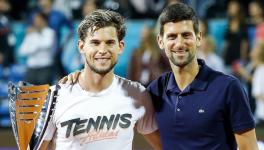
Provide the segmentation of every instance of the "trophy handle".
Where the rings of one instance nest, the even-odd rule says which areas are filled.
[[[12,127],[12,128],[15,138],[17,145],[19,145],[18,138],[17,124],[16,121],[16,104],[15,104],[17,96],[18,90],[18,89],[14,83],[10,82],[8,84],[8,91],[9,107],[10,119]]]
[[[38,150],[40,148],[41,144],[43,141],[43,137],[47,128],[48,124],[52,117],[53,116],[56,104],[58,95],[58,91],[60,88],[60,86],[59,85],[55,85],[55,87],[50,89],[49,92],[46,103],[45,104],[42,109],[42,113],[40,115],[36,127],[35,125],[35,129],[31,138],[30,145],[30,149],[34,150]]]

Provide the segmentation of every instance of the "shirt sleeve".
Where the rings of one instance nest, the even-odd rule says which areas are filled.
[[[141,101],[143,106],[144,106],[145,110],[145,112],[144,116],[140,119],[139,120],[136,125],[137,129],[138,132],[142,134],[149,134],[157,130],[158,128],[156,122],[155,115],[155,111],[150,97],[149,93],[145,90],[142,97]]]
[[[235,80],[231,82],[228,88],[227,103],[227,108],[226,108],[228,113],[227,113],[234,133],[239,133],[255,128],[255,122],[249,106],[249,101],[245,91],[242,86],[238,80]]]
[[[56,127],[52,120],[53,120],[52,118],[49,122],[43,137],[43,140],[47,141],[51,141],[53,137],[56,130]]]

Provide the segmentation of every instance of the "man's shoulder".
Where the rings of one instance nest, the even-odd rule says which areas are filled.
[[[143,91],[145,90],[145,87],[140,83],[139,82],[130,80],[119,76],[115,75],[116,81],[117,79],[117,84],[121,86],[121,88],[126,89],[132,90]]]
[[[43,29],[44,33],[45,33],[48,34],[46,33],[51,34],[55,34],[55,30],[54,30],[50,27],[46,26],[48,27],[46,27]]]
[[[222,72],[211,69],[210,75],[214,77],[215,77],[216,81],[221,82],[229,83],[232,82],[239,80],[234,76],[229,74],[226,74]],[[209,77],[208,80],[210,79]]]
[[[57,88],[59,88],[59,90],[67,89],[67,88],[72,85],[68,84],[63,84],[59,83],[61,84],[55,84],[50,86],[50,88],[51,90]]]
[[[50,88],[51,91],[55,91],[56,89],[58,91],[58,95],[60,96],[64,95],[68,95],[73,93],[73,90],[78,90],[77,85],[75,84],[55,84],[57,85],[52,85]]]
[[[127,96],[137,101],[139,105],[142,105],[142,102],[148,99],[149,99],[149,93],[146,89],[141,83],[134,81],[128,80],[128,79],[117,76],[116,77],[118,86],[119,86],[122,92],[120,93],[124,93],[126,97]]]
[[[162,74],[157,78],[150,83],[148,87],[149,89],[149,87],[158,86],[165,86],[168,82],[171,76],[173,76],[173,74],[171,70],[170,72],[166,72]]]
[[[165,90],[167,87],[168,83],[170,79],[173,75],[174,74],[170,71],[171,72],[166,72],[161,75],[150,83],[147,88],[148,92],[152,95],[162,95],[162,94]]]
[[[241,86],[241,84],[238,78],[232,75],[223,73],[223,72],[218,71],[211,69],[209,73],[209,77],[208,75],[205,80],[209,83],[209,87],[210,87],[215,90],[218,89],[224,90],[225,89],[230,87],[231,86],[238,85],[236,86]]]

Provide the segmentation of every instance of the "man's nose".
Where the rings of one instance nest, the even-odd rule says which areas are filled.
[[[107,49],[107,45],[105,43],[101,43],[98,51],[101,53],[106,53]]]
[[[175,41],[176,48],[177,47],[182,47],[183,46],[184,40],[182,36],[180,34]]]

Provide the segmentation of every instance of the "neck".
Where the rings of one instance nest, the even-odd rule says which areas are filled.
[[[36,27],[36,28],[39,32],[43,30],[46,26],[38,26],[40,27]]]
[[[190,63],[183,67],[176,66],[170,62],[170,64],[172,68],[173,73],[175,77],[175,79],[180,90],[183,91],[194,79],[198,73],[199,71],[199,67],[196,56]]]
[[[113,71],[111,71],[105,74],[99,74],[94,72],[86,67],[82,73],[81,74],[79,79],[79,83],[82,88],[87,91],[96,93],[101,91],[107,88],[111,85],[112,81],[113,81],[114,75]]]

